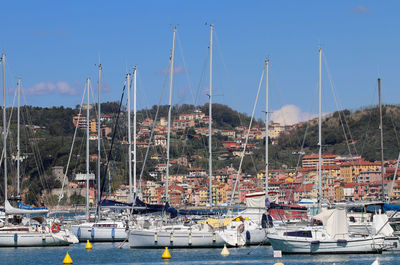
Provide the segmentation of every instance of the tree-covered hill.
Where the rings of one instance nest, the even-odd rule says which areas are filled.
[[[37,204],[42,201],[44,192],[61,186],[60,182],[51,177],[51,167],[58,166],[66,167],[75,128],[71,119],[79,113],[79,106],[72,108],[57,107],[47,108],[24,106],[21,110],[21,151],[26,158],[21,165],[22,174],[21,179],[25,202]],[[345,110],[331,114],[324,118],[322,124],[323,152],[330,152],[341,155],[360,155],[371,161],[380,160],[379,108],[369,107],[353,111]],[[316,119],[295,126],[277,139],[278,145],[269,145],[269,164],[271,169],[295,168],[300,158],[292,153],[302,149],[306,153],[316,152],[318,148],[318,123]],[[185,128],[187,129],[174,131],[171,136],[171,159],[175,160],[180,157],[186,157],[190,166],[208,168],[208,136],[197,134],[195,128]],[[128,182],[128,146],[122,143],[127,139],[126,108],[123,107],[115,136],[115,141],[110,164],[113,189]],[[399,137],[400,119],[400,106],[386,105],[383,108],[383,122],[385,159],[395,159],[400,151]],[[213,128],[221,130],[231,130],[238,126],[248,126],[250,119],[248,115],[236,111],[225,105],[213,104]],[[213,170],[231,166],[238,169],[240,161],[237,151],[225,149],[222,143],[230,138],[217,132],[213,137]],[[245,157],[242,166],[242,171],[247,174],[254,174],[265,167],[265,139],[259,138],[248,141],[253,146]],[[70,166],[67,176],[72,180],[73,173],[85,172],[85,130],[79,128],[77,135]],[[9,190],[11,195],[15,193],[16,180],[15,159],[10,159],[16,152],[16,112],[14,108],[8,138],[8,154]],[[151,174],[155,171],[158,164],[166,162],[166,149],[159,146],[151,146],[149,156],[156,154],[161,156],[160,160],[148,159],[144,169],[143,179],[158,179]],[[172,120],[178,119],[179,114],[188,113],[199,110],[208,115],[208,104],[197,106],[184,104],[172,106]],[[102,103],[102,112],[113,118],[105,125],[112,128],[119,109],[119,102]],[[138,132],[141,128],[140,123],[147,118],[154,118],[157,110],[157,105],[151,108],[138,111]],[[102,163],[102,178],[106,163],[105,156],[110,154],[110,137],[103,138]],[[146,148],[138,148],[137,157],[138,165],[136,170],[139,177],[146,152]],[[189,166],[174,164],[171,168],[171,174],[188,174]],[[167,117],[169,107],[160,105],[158,118]],[[91,141],[90,154],[97,154],[97,141]],[[0,176],[0,197],[3,197],[3,173],[1,169]],[[90,166],[92,172],[96,172],[96,161],[91,161]],[[148,136],[141,136],[137,141],[148,142]],[[93,108],[91,118],[96,118],[96,113]],[[263,126],[262,121],[258,121],[253,124]],[[207,127],[204,123],[195,126]],[[10,108],[6,116],[10,117]]]
[[[353,111],[345,110],[334,113],[324,118],[322,124],[322,136],[323,152],[328,152],[343,155],[360,155],[367,160],[372,161],[380,160],[380,148],[379,107],[369,107]],[[315,118],[315,120],[301,124],[287,134],[282,135],[279,139],[279,146],[281,150],[300,150],[304,139],[304,149],[306,153],[317,152],[318,148],[318,122]],[[399,134],[400,124],[400,107],[395,105],[383,105],[383,112],[384,156],[385,159],[396,159],[400,150]]]

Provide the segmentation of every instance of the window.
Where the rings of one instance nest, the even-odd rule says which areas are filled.
[[[311,238],[312,236],[311,231],[293,231],[289,232],[284,232],[284,236],[301,237],[306,237]]]

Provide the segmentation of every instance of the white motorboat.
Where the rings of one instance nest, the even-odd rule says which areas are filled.
[[[269,234],[268,238],[274,250],[279,250],[285,253],[322,254],[359,253],[373,253],[382,252],[384,245],[384,235],[364,236],[350,236],[348,230],[348,224],[345,209],[335,209],[333,210],[327,210],[314,217],[315,220],[320,220],[324,226],[307,226],[299,229],[287,230],[279,230],[274,234]]]

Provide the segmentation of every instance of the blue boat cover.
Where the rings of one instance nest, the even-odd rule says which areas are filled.
[[[384,203],[382,208],[384,212],[389,211],[400,211],[400,205],[385,204]]]
[[[21,202],[17,202],[18,207],[19,209],[30,210],[48,210],[48,208],[46,207],[36,207],[24,204]]]

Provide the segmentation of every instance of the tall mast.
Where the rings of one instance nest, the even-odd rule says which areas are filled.
[[[268,96],[269,92],[269,80],[268,71],[269,59],[265,60],[266,83],[266,102],[265,119],[265,123],[266,127],[265,132],[266,137],[265,138],[265,187],[266,199],[270,198],[269,197],[268,190],[269,178],[268,180],[269,173],[268,175],[269,167],[268,145],[269,127],[269,100]]]
[[[86,129],[86,135],[87,133],[86,142],[86,215],[89,220],[89,137],[90,117],[90,113],[89,109],[90,105],[89,106],[90,102],[89,96],[90,92],[90,77],[86,79],[87,99],[87,110]]]
[[[137,153],[137,148],[136,137],[137,139],[136,132],[136,121],[137,117],[136,112],[137,112],[136,103],[136,67],[134,67],[133,72],[133,78],[134,98],[134,109],[133,126],[134,124],[133,131],[133,146],[134,150],[133,155],[134,156],[133,159],[134,164],[133,169],[133,176],[134,184],[133,182],[134,191],[134,195],[136,198],[137,192],[137,178],[136,174],[137,160],[137,156],[136,151]]]
[[[100,173],[101,175],[101,79],[102,65],[100,64],[98,68],[98,111],[97,132],[97,141],[98,139],[97,145],[98,149],[97,164],[97,189],[98,197],[97,199],[99,203],[101,199],[101,189],[100,185],[101,179]]]
[[[212,205],[212,68],[213,62],[212,63],[213,50],[213,31],[214,25],[210,25],[210,42],[209,46],[210,54],[209,53],[210,58],[210,62],[209,81],[209,201],[211,207]]]
[[[129,202],[132,202],[132,154],[131,125],[131,113],[130,98],[131,100],[130,91],[130,73],[128,73],[126,77],[127,79],[127,102],[128,108],[127,106],[128,116],[128,158],[129,178]]]
[[[169,177],[170,156],[170,139],[171,121],[172,101],[173,78],[174,66],[175,46],[176,26],[174,28],[173,35],[173,39],[171,57],[170,77],[169,90],[169,98],[168,123],[167,144],[167,154],[166,175],[166,185],[165,189],[166,189],[165,195],[165,199],[166,203],[169,199],[168,194],[169,183],[168,185]]]
[[[384,156],[383,137],[383,126],[382,111],[381,92],[381,87],[380,83],[381,79],[379,77],[378,79],[378,83],[379,101],[379,105],[380,125],[379,124],[380,131],[380,137],[381,165],[381,178],[382,192],[381,196],[382,202],[385,198],[384,181]]]
[[[19,200],[20,192],[20,94],[21,82],[21,78],[18,78],[17,85],[18,100],[17,113],[17,197]]]
[[[318,137],[318,144],[319,148],[318,161],[318,203],[320,207],[322,195],[322,179],[321,174],[322,158],[321,160],[322,152],[322,136],[321,132],[322,128],[322,48],[320,48],[319,51],[319,86],[318,84],[319,90],[319,104],[318,125],[319,130]]]
[[[8,176],[7,178],[7,148],[6,144],[7,140],[6,116],[6,93],[5,70],[5,56],[6,56],[3,52],[1,59],[2,64],[3,90],[3,146],[4,176],[4,187],[5,189],[4,194],[5,202],[8,198],[7,183]]]

